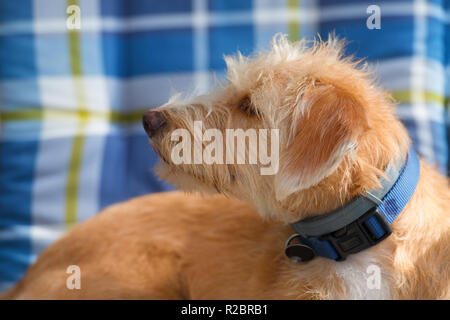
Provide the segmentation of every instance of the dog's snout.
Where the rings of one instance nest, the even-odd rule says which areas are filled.
[[[143,116],[143,125],[145,130],[150,137],[152,136],[166,124],[166,120],[163,113],[161,111],[157,111],[151,110],[152,111],[147,111]]]

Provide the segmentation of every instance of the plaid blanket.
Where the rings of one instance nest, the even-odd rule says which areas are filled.
[[[157,180],[151,171],[156,158],[140,125],[141,114],[147,109],[165,103],[173,90],[207,90],[213,82],[214,73],[220,78],[224,76],[223,55],[240,51],[244,54],[267,48],[270,38],[277,32],[288,33],[291,39],[312,38],[317,32],[325,38],[330,31],[349,40],[348,53],[368,60],[380,76],[380,84],[391,91],[398,102],[398,114],[409,130],[416,150],[429,162],[437,165],[442,172],[448,173],[449,135],[448,98],[450,90],[450,3],[444,0],[387,1],[327,0],[217,0],[146,0],[0,0],[0,285],[0,291],[20,279],[39,253],[72,225],[92,216],[107,205],[147,193],[172,189],[169,185]],[[372,14],[369,5],[377,5],[381,10],[380,29],[369,29],[367,20]]]

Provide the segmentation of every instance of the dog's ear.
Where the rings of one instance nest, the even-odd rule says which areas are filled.
[[[305,90],[295,113],[301,114],[297,123],[293,123],[293,139],[289,146],[281,153],[280,168],[275,178],[275,186],[276,196],[279,201],[300,190],[308,188],[317,184],[336,170],[346,156],[354,152],[358,144],[358,138],[367,126],[367,121],[364,109],[358,101],[357,97],[332,85],[321,84]]]

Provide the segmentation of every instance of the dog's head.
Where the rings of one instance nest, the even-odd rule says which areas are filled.
[[[288,221],[330,210],[367,188],[372,188],[388,162],[403,155],[407,151],[408,139],[404,129],[394,117],[389,97],[370,82],[365,65],[342,56],[342,43],[332,38],[325,42],[318,41],[310,45],[304,41],[289,43],[284,36],[276,36],[272,43],[271,50],[250,58],[239,55],[225,58],[228,69],[228,81],[216,87],[208,94],[185,100],[174,97],[166,104],[145,114],[143,122],[153,147],[163,160],[158,170],[160,176],[186,190],[213,191],[236,197],[253,204],[262,215],[273,215]]]

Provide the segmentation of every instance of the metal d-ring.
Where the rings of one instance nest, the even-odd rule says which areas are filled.
[[[285,247],[285,253],[288,258],[295,262],[306,262],[312,260],[315,256],[316,255],[313,249],[310,247],[304,244],[299,243],[291,244],[291,243],[294,239],[302,237],[298,234],[294,234],[290,236],[286,242]]]

